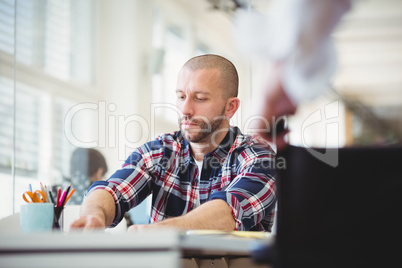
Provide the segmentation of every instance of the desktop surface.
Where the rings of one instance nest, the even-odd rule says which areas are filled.
[[[205,267],[205,265],[196,265],[196,259],[206,260],[207,259],[218,260],[222,258],[231,259],[248,258],[248,263],[252,263],[251,256],[252,248],[258,243],[273,243],[273,237],[250,237],[238,236],[227,233],[188,233],[175,230],[160,230],[160,231],[113,234],[101,232],[81,233],[65,233],[59,232],[30,235],[16,234],[1,234],[0,239],[0,267],[122,267],[162,267],[166,268],[173,267],[182,267],[183,259],[187,257],[192,268],[192,261],[196,267]],[[239,267],[233,265],[229,267]],[[257,265],[254,267],[262,267]]]

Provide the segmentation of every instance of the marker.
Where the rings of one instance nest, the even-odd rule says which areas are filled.
[[[59,185],[57,192],[56,206],[59,207],[60,205],[60,200],[61,192],[61,188]]]

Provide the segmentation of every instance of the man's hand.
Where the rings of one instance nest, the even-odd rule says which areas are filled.
[[[291,100],[284,90],[282,83],[282,79],[281,68],[279,64],[277,64],[269,68],[266,78],[259,94],[255,94],[254,103],[256,104],[257,108],[253,111],[252,116],[259,116],[259,119],[253,120],[250,126],[253,130],[254,133],[275,144],[278,151],[279,151],[286,147],[287,143],[284,136],[290,131],[282,126],[281,123],[287,115],[293,115],[296,111],[297,107]]]
[[[73,222],[70,226],[70,230],[79,229],[81,229],[85,231],[87,230],[98,229],[105,229],[106,227],[104,222],[101,218],[94,216],[80,216],[78,219]]]
[[[82,230],[87,231],[93,229],[104,229],[112,223],[114,219],[115,215],[115,202],[113,197],[108,191],[104,190],[95,190],[85,199],[81,207],[80,212],[80,216],[77,220],[73,221],[71,225],[69,230]]]

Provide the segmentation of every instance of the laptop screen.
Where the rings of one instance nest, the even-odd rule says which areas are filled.
[[[277,263],[278,267],[372,267],[374,263],[383,267],[387,264],[402,263],[402,257],[398,257],[401,250],[402,210],[402,147],[362,148],[352,148],[330,149],[323,150],[315,149],[316,154],[312,155],[306,148],[290,146],[279,155],[287,166],[279,170],[278,182]],[[326,164],[316,155],[334,153],[338,158],[338,163],[336,167]]]

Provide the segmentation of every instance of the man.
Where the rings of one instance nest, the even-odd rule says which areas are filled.
[[[152,194],[151,225],[133,225],[130,230],[149,228],[171,227],[182,229],[211,229],[227,231],[240,230],[259,230],[270,231],[272,227],[276,197],[275,192],[275,181],[272,168],[275,155],[270,146],[262,140],[243,135],[238,128],[229,126],[229,122],[241,103],[237,97],[238,85],[238,77],[236,69],[232,63],[223,57],[215,55],[205,55],[191,58],[179,72],[176,92],[177,96],[177,106],[182,111],[179,119],[180,131],[168,134],[164,134],[136,149],[121,168],[105,182],[96,182],[89,190],[82,206],[80,218],[71,224],[71,229],[79,229],[104,228],[108,226],[115,226],[122,218],[125,212],[142,202],[148,195]]]

